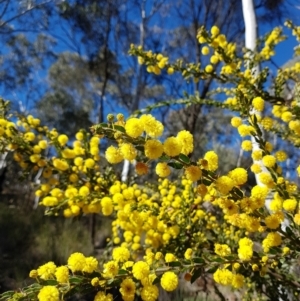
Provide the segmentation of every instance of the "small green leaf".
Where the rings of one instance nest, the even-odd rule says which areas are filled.
[[[186,155],[182,154],[180,154],[179,157],[180,160],[187,164],[191,163],[190,162],[189,156],[188,158]]]
[[[165,162],[170,160],[170,157],[166,155],[162,155],[159,159],[161,159],[159,160]]]
[[[294,234],[291,228],[290,227],[286,227],[285,230],[286,234],[287,232],[287,236],[291,237],[289,236],[294,236]]]
[[[115,125],[114,124],[114,129],[115,129],[123,133],[125,133],[125,128],[123,126]]]
[[[181,263],[178,261],[173,261],[175,262],[170,262],[167,264],[171,267],[181,267]]]
[[[191,278],[191,283],[194,283],[202,274],[202,269],[198,269],[196,270],[195,270]]]
[[[233,188],[233,192],[236,193],[241,199],[244,195],[242,190],[241,192],[241,190],[237,188]]]
[[[220,263],[224,263],[226,261],[224,259],[219,257],[216,257],[212,259],[212,261]]]
[[[69,282],[71,283],[75,283],[73,284],[77,283],[81,283],[83,279],[78,277],[70,277]]]
[[[204,259],[199,257],[195,257],[194,259],[193,257],[193,262],[196,263],[200,264],[205,263]]]
[[[50,280],[46,280],[42,281],[42,284],[45,285],[57,285],[58,284],[57,280],[51,279]]]
[[[168,165],[173,168],[176,169],[182,169],[183,167],[183,165],[179,163],[175,162],[169,162]]]
[[[8,297],[10,297],[16,292],[14,291],[8,291],[6,292],[5,292],[1,294],[0,295],[0,300],[3,299],[8,299]]]
[[[136,149],[140,151],[144,152],[144,146],[135,146]]]
[[[118,275],[124,275],[128,274],[128,271],[126,270],[121,269],[118,271]]]
[[[207,186],[211,185],[212,181],[211,181],[207,179],[203,179],[202,182],[205,186]]]
[[[160,282],[161,276],[159,276],[155,278],[152,283],[153,285],[161,283]]]
[[[207,270],[206,273],[213,273],[217,270],[217,266],[216,266],[214,267],[213,267]]]

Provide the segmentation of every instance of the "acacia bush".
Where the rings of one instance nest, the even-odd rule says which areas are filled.
[[[2,294],[0,300],[42,300],[53,301],[66,299],[77,293],[94,293],[96,301],[113,299],[110,289],[117,288],[125,301],[134,300],[137,296],[146,301],[158,300],[160,285],[167,293],[177,289],[180,275],[188,282],[193,282],[201,276],[212,275],[218,295],[218,285],[224,285],[240,291],[244,300],[287,300],[299,300],[300,284],[298,271],[300,248],[299,236],[300,224],[299,187],[284,176],[282,165],[289,157],[284,149],[275,149],[264,133],[269,132],[281,138],[280,148],[289,144],[296,152],[300,145],[300,99],[297,82],[300,74],[300,62],[286,69],[279,69],[274,79],[270,78],[268,65],[278,43],[285,40],[281,28],[275,28],[259,41],[255,52],[246,49],[240,50],[213,26],[209,31],[201,27],[198,36],[203,55],[210,55],[210,63],[206,66],[178,61],[171,63],[166,55],[154,53],[132,45],[129,54],[137,56],[138,62],[145,65],[148,71],[157,74],[165,71],[171,77],[174,72],[179,72],[188,81],[201,81],[212,77],[218,81],[218,86],[208,99],[202,99],[197,95],[188,95],[183,99],[155,104],[135,113],[125,121],[123,114],[108,114],[106,123],[94,125],[91,129],[78,132],[74,139],[45,126],[33,116],[9,115],[8,102],[2,101],[0,124],[0,151],[13,152],[13,156],[25,175],[31,177],[40,172],[42,183],[37,185],[35,193],[44,207],[46,215],[62,215],[67,218],[94,213],[112,217],[112,236],[105,255],[99,259],[78,252],[71,254],[65,265],[58,266],[53,262],[49,262],[30,271],[30,277],[37,281],[32,285]],[[241,148],[252,155],[253,163],[248,169],[237,167],[223,175],[218,173],[218,157],[225,155],[209,151],[200,158],[193,157],[194,143],[193,135],[184,129],[175,136],[165,137],[163,124],[150,114],[153,109],[172,104],[184,106],[194,104],[213,106],[234,113],[231,124],[242,138]],[[137,177],[123,184],[118,178],[113,167],[125,160],[134,162]],[[293,100],[286,101],[283,92],[287,84],[295,82],[295,91]],[[136,184],[154,166],[157,177],[154,182]],[[100,142],[105,139],[109,141],[104,154],[109,166],[100,158]],[[250,171],[256,175],[258,184],[246,189]],[[300,28],[287,21],[286,25],[300,41]],[[294,165],[292,173],[300,174],[300,167]],[[264,67],[258,74],[253,70],[259,65]],[[170,174],[176,174],[177,180],[169,180]],[[295,55],[299,54],[300,47],[295,47]]]

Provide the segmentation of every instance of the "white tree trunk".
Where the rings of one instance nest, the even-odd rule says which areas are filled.
[[[242,0],[243,15],[245,27],[245,47],[250,50],[255,52],[257,37],[257,27],[255,9],[254,10],[253,0]],[[253,151],[261,149],[260,148],[258,144],[253,136],[251,136],[252,147]],[[257,76],[259,72],[259,67],[257,66],[252,69],[254,76]],[[259,179],[259,175],[255,174],[255,177],[257,185],[263,186],[263,185]],[[261,161],[255,161],[255,163],[260,164],[264,172],[268,172],[266,168],[263,166]],[[252,113],[254,113],[258,115],[261,113],[253,109]],[[268,206],[269,208],[269,204],[265,204]]]
[[[145,6],[147,1],[143,0],[141,3],[141,22],[139,28],[140,26],[140,44],[143,48],[144,47],[145,33],[146,11]],[[140,89],[139,91],[140,86],[140,82],[141,74],[140,75],[141,70],[141,66],[138,64],[137,68],[137,72],[138,76],[136,89],[135,90],[134,101],[132,109],[132,111],[138,110],[140,97]],[[124,160],[123,168],[122,171],[122,175],[121,177],[123,182],[127,181],[130,170],[130,163],[128,160]]]
[[[257,28],[256,17],[253,2],[253,0],[242,0],[243,14],[244,21],[245,27],[245,47],[253,51],[255,50],[257,37]],[[268,210],[270,211],[270,204],[274,194],[269,194],[266,199],[265,204]],[[251,136],[252,148],[254,150],[259,150],[260,148],[258,144],[255,140],[253,136]],[[289,224],[286,218],[281,224],[282,230],[286,230],[285,229]],[[269,172],[263,165],[261,161],[254,161],[262,166],[262,172]],[[259,67],[257,66],[252,70],[254,75],[258,75],[259,71]],[[263,185],[259,179],[258,175],[256,173],[255,176],[257,185]],[[253,113],[259,114],[261,113],[253,109]],[[281,291],[284,289],[281,287],[277,288]],[[282,300],[281,298],[278,300]]]

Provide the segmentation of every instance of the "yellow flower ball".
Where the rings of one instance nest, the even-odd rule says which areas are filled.
[[[178,287],[178,277],[175,273],[171,271],[168,271],[163,274],[160,282],[163,289],[168,292],[173,291]]]
[[[244,140],[241,145],[241,148],[245,151],[251,151],[252,149],[252,142],[249,140]]]
[[[264,100],[260,97],[256,97],[252,100],[252,104],[255,110],[256,109],[258,111],[262,112],[264,109]]]
[[[69,279],[69,270],[67,266],[61,266],[57,268],[55,272],[55,276],[58,282],[61,283],[68,283]]]
[[[266,226],[270,229],[277,229],[280,225],[281,221],[277,215],[275,214],[271,215],[270,215],[265,218],[265,222]]]
[[[267,167],[270,168],[274,167],[274,166],[276,163],[276,158],[274,156],[270,155],[265,155],[262,159],[263,164]]]
[[[103,276],[106,278],[112,278],[117,275],[119,270],[119,266],[117,262],[112,260],[107,262],[102,266],[104,267],[103,274],[104,272]]]
[[[155,285],[149,285],[149,284],[145,286],[144,285],[141,291],[141,296],[142,300],[153,301],[158,299],[159,294],[159,290],[157,286]]]
[[[141,261],[138,261],[133,265],[132,270],[133,275],[136,279],[140,280],[147,277],[150,273],[150,269],[149,265],[145,262]]]
[[[54,274],[56,270],[56,264],[55,266],[54,262],[51,261],[41,266],[37,269],[37,273],[40,278],[46,280],[50,279]]]
[[[203,46],[201,52],[203,55],[208,55],[210,51],[209,47],[205,46]]]
[[[125,130],[128,135],[133,138],[137,138],[138,137],[143,133],[144,129],[144,127],[143,122],[142,122],[137,118],[132,118],[128,120],[127,119],[125,126]]]
[[[136,287],[135,283],[132,279],[128,278],[125,278],[121,283],[120,288],[119,290],[122,296],[123,296],[123,300],[134,300],[135,290],[136,292]]]
[[[120,151],[124,159],[131,161],[135,159],[137,155],[137,152],[134,146],[130,143],[123,143],[120,147]]]
[[[69,269],[73,272],[80,271],[82,271],[84,267],[86,262],[86,258],[85,257],[82,253],[76,252],[72,254],[71,254],[69,258],[68,259],[68,265]]]
[[[292,120],[293,116],[291,112],[287,111],[285,112],[283,112],[281,116],[281,119],[285,122],[287,123]]]
[[[239,126],[238,127],[238,131],[241,137],[249,136],[252,132],[255,132],[255,129],[251,126],[243,124]]]
[[[186,249],[186,250],[184,254],[185,259],[190,260],[192,258],[193,250],[190,248]]]
[[[55,286],[50,285],[42,287],[37,296],[39,301],[58,301],[60,300],[60,296],[58,288]]]
[[[157,140],[147,140],[144,146],[145,155],[150,159],[157,159],[162,156],[164,149],[164,148],[161,142]]]
[[[205,72],[208,73],[212,73],[213,71],[213,66],[209,64],[209,66],[208,64],[205,68]]]
[[[262,159],[262,151],[260,150],[254,150],[252,153],[252,159],[256,161],[258,161]]]
[[[61,171],[65,171],[69,168],[69,164],[67,163],[68,162],[63,160],[56,158],[54,159],[53,160],[53,165],[56,169]]]
[[[84,164],[87,168],[91,169],[95,167],[95,161],[91,158],[89,158],[85,160]]]
[[[194,142],[193,136],[189,131],[183,130],[179,132],[178,133],[176,137],[178,139],[182,146],[181,153],[187,155],[193,152],[194,146],[193,144]]]
[[[224,285],[230,285],[232,282],[233,277],[233,273],[227,269],[217,269],[217,270],[213,275],[213,279],[218,283]]]
[[[156,174],[160,177],[167,177],[169,176],[171,172],[170,167],[166,164],[168,163],[162,162],[161,162],[156,165],[156,170],[155,168]]]
[[[59,135],[57,139],[60,145],[63,146],[67,144],[68,140],[69,140],[67,135],[63,134],[61,135]]]
[[[124,247],[116,247],[118,248],[114,248],[113,251],[112,255],[113,259],[119,262],[123,262],[128,261],[128,260],[130,257],[130,253],[128,249]]]
[[[296,213],[298,214],[295,214],[293,221],[294,219],[295,224],[299,226],[300,224],[300,213]]]
[[[163,145],[164,152],[169,156],[172,157],[178,156],[180,154],[182,147],[181,141],[175,137],[170,137],[166,139]]]
[[[219,33],[220,31],[218,27],[214,25],[215,26],[212,26],[211,30],[210,30],[213,37],[216,37]]]
[[[269,117],[265,117],[261,120],[261,124],[264,129],[269,130],[273,127],[273,119]]]
[[[94,301],[113,301],[114,299],[113,295],[111,294],[106,294],[106,293],[102,291],[98,291],[94,298]]]
[[[279,151],[275,153],[275,155],[276,159],[280,162],[282,162],[286,161],[288,157],[286,153],[287,152],[281,151]]]
[[[89,273],[93,273],[98,267],[98,261],[95,257],[91,256],[85,259],[85,265],[82,270],[84,272]]]
[[[112,164],[116,164],[122,162],[124,158],[123,157],[122,153],[121,153],[120,149],[113,146],[109,146],[106,151],[105,154],[106,159],[108,162]]]
[[[215,253],[220,256],[225,257],[223,256],[227,256],[231,254],[231,250],[229,246],[226,244],[221,244],[215,243],[214,248]]]
[[[214,65],[218,63],[219,61],[219,57],[215,55],[212,55],[210,59],[210,63]]]
[[[246,183],[248,179],[248,175],[246,170],[243,168],[235,168],[235,169],[229,172],[228,176],[234,181],[234,185],[237,186],[238,186],[242,185]]]
[[[79,195],[85,197],[88,195],[89,195],[90,191],[89,187],[85,186],[81,186],[83,187],[80,187],[79,191]]]
[[[111,198],[109,197],[103,197],[101,200],[102,211],[103,215],[108,216],[112,214],[113,212],[113,203]]]
[[[240,274],[233,274],[231,286],[232,284],[233,288],[239,289],[240,288],[244,285],[244,276]]]
[[[209,170],[210,171],[215,171],[218,167],[218,155],[213,151],[209,151],[205,154],[204,158],[207,162],[207,168],[205,165],[204,168]]]
[[[188,167],[185,170],[185,174],[188,180],[194,181],[198,181],[201,177],[202,176],[202,172],[201,170],[198,166],[192,165]]]
[[[143,126],[145,131],[150,137],[155,138],[156,138],[162,135],[164,128],[163,124],[159,121],[155,119],[152,115],[148,114],[140,116],[140,120]]]
[[[84,134],[82,132],[78,132],[75,134],[75,138],[79,141],[82,141],[84,138]]]
[[[298,202],[294,199],[286,199],[285,201],[284,199],[282,206],[283,204],[283,209],[290,212],[295,210],[298,204]]]

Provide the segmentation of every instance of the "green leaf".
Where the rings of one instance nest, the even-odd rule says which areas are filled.
[[[140,151],[144,152],[144,146],[135,146],[136,149]]]
[[[243,192],[239,189],[237,188],[235,188],[233,189],[234,193],[236,193],[241,199],[244,195]]]
[[[65,300],[70,297],[74,295],[80,291],[80,286],[75,286],[67,292],[64,296],[64,298]]]
[[[173,261],[175,262],[170,262],[167,264],[171,267],[181,267],[181,263],[178,261]]]
[[[232,261],[236,259],[236,256],[231,255],[224,257],[227,259],[225,260]]]
[[[123,133],[125,133],[125,128],[123,126],[115,125],[114,124],[114,129],[115,129]]]
[[[213,267],[207,270],[206,273],[213,273],[217,270],[217,266],[216,266],[214,267]]]
[[[279,253],[281,253],[283,252],[279,249],[281,248],[272,247],[269,249],[269,253],[273,255],[275,255]]]
[[[207,179],[203,179],[202,182],[205,186],[207,186],[211,185],[212,181],[211,181]]]
[[[175,162],[169,162],[168,165],[173,168],[176,169],[182,169],[183,167],[183,165],[179,163]]]
[[[166,155],[162,155],[159,159],[161,159],[159,160],[165,162],[170,160],[170,157]]]
[[[191,278],[191,283],[194,283],[202,274],[202,269],[198,269],[194,271],[194,273]]]
[[[74,276],[75,277],[70,277],[69,282],[72,283],[76,284],[77,283],[81,283],[83,280],[83,278],[76,277]]]
[[[0,294],[0,300],[3,299],[7,299],[12,296],[15,292],[16,291],[7,291],[7,292]]]
[[[195,257],[194,259],[193,257],[193,262],[196,263],[200,264],[205,263],[204,259],[199,257]]]
[[[43,280],[42,283],[44,285],[57,285],[58,284],[57,280],[51,279],[49,280]]]
[[[152,283],[153,285],[161,283],[160,282],[161,276],[159,276],[155,278]]]
[[[179,157],[180,160],[187,164],[191,163],[190,162],[189,156],[188,158],[186,155],[182,154],[180,154]]]
[[[121,269],[118,271],[118,275],[124,275],[128,274],[128,271],[126,270]]]
[[[219,257],[216,257],[211,260],[214,262],[223,263],[226,261],[224,259]]]
[[[290,227],[286,227],[285,231],[288,237],[289,236],[294,236],[294,234],[291,228]]]

